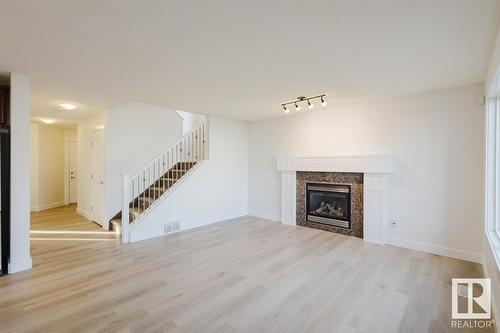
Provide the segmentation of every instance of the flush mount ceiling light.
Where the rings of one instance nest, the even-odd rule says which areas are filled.
[[[51,124],[57,121],[55,119],[47,118],[40,118],[40,122],[41,121],[46,124]]]
[[[59,110],[64,111],[71,111],[76,109],[77,107],[78,109],[78,105],[74,103],[65,101],[60,101],[62,102],[58,102],[58,104],[60,108]]]
[[[311,110],[314,106],[314,105],[311,101],[315,99],[320,99],[321,101],[321,106],[326,106],[327,102],[326,104],[325,98],[326,94],[321,94],[319,95],[309,97],[301,96],[300,96],[295,100],[287,102],[281,104],[286,114],[290,113],[290,109],[286,107],[289,105],[294,105],[296,111],[300,111],[302,109],[300,105],[300,103],[306,102],[309,110]]]

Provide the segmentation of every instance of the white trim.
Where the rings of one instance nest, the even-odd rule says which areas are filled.
[[[66,205],[71,203],[69,201],[69,197],[70,179],[69,172],[70,160],[69,162],[70,156],[70,143],[74,143],[78,144],[77,140],[72,139],[68,139],[65,137],[65,148],[64,156],[65,154],[64,163],[64,201]]]
[[[487,242],[496,263],[497,268],[500,270],[500,240],[497,228],[497,222],[500,218],[500,176],[500,163],[497,152],[500,146],[500,110],[498,86],[500,79],[497,74],[485,103],[485,209],[485,218],[484,225]]]
[[[250,216],[263,219],[279,222],[281,222],[281,216],[269,213],[255,211],[251,211],[247,214]]]
[[[76,210],[77,214],[78,214],[86,218],[87,220],[92,221],[93,221],[92,217],[90,213],[80,208],[77,208]]]
[[[281,222],[288,225],[296,225],[296,176],[296,171],[282,171],[282,211]]]
[[[482,257],[480,253],[476,253],[457,249],[450,248],[424,243],[404,239],[391,237],[387,240],[387,244],[419,251],[434,254],[453,258],[473,262],[478,263],[482,263]]]
[[[388,204],[388,177],[382,174],[364,173],[363,196],[363,239],[370,242],[381,244],[385,244],[387,240],[387,233],[389,221]]]
[[[31,211],[37,212],[53,208],[61,207],[66,205],[65,201],[57,201],[59,202],[55,202],[37,206],[38,207],[33,207],[32,206]]]
[[[488,244],[485,245],[488,246],[492,253],[492,255],[495,261],[498,268],[500,269],[500,239],[496,232],[486,231],[486,236]]]
[[[363,238],[367,241],[385,245],[389,221],[388,192],[388,177],[392,170],[392,157],[388,155],[342,155],[340,156],[310,157],[280,158],[277,162],[277,168],[281,173],[282,182],[281,211],[281,223],[289,225],[296,225],[296,172],[300,171],[315,172],[347,172],[364,173],[364,199],[363,211],[364,219]]]
[[[15,273],[27,270],[30,270],[32,267],[32,258],[29,256],[24,258],[18,257],[17,257],[15,261],[13,260],[9,263],[8,268],[8,272],[11,273]]]
[[[136,219],[131,223],[129,225],[129,233],[131,233],[134,228],[139,225],[142,220],[152,212],[154,208],[163,202],[173,192],[200,167],[209,160],[201,160],[194,165],[189,171],[178,180],[165,192],[150,206],[148,208],[140,217]]]
[[[30,125],[31,95],[31,88],[30,77],[26,75],[12,72],[10,75],[11,91],[10,89],[11,113],[11,151],[13,152],[11,158],[11,173],[10,177],[11,181],[11,201],[10,206],[11,210],[10,247],[10,256],[9,273],[30,269],[32,263],[30,253],[30,242],[29,238],[30,222],[30,203],[31,163],[30,142],[31,144]]]
[[[129,197],[129,190],[130,176],[127,172],[122,175],[122,203],[121,222],[122,220],[121,227],[122,243],[130,243],[130,232],[129,228],[130,224],[129,215],[130,202]]]
[[[392,157],[388,155],[339,155],[335,156],[313,157],[296,157],[286,158],[288,157],[279,158],[277,162],[277,167],[278,171],[298,171],[321,172],[346,172],[361,173],[384,174],[388,174],[392,173]]]
[[[498,251],[496,251],[492,248],[487,246],[491,245],[492,240],[488,239],[485,245],[487,247],[483,252],[482,264],[484,273],[486,277],[491,277],[492,281],[496,281],[496,277],[498,276],[499,272],[492,271],[488,268],[492,268],[494,264],[492,265],[489,264],[490,260],[489,258],[490,253],[486,254],[485,251],[492,251],[491,255],[498,266],[499,261],[498,260]],[[492,291],[491,302],[493,314],[494,318],[498,313],[497,300],[494,296],[495,294],[494,288]],[[489,238],[489,233],[486,233],[487,238]],[[494,282],[493,288],[498,283]],[[494,332],[498,332],[497,328]],[[497,239],[492,242],[498,241]],[[496,293],[498,294],[498,290]]]

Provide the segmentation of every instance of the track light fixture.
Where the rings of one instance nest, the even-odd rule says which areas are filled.
[[[287,105],[294,105],[297,112],[301,110],[302,109],[300,104],[298,103],[307,102],[308,109],[311,110],[314,106],[314,104],[310,101],[316,99],[321,99],[321,106],[326,106],[325,96],[327,96],[324,94],[313,96],[312,96],[310,97],[300,96],[295,100],[287,102],[281,104],[281,105],[287,115],[290,111],[291,110],[287,108]]]
[[[310,108],[311,110],[314,106],[315,105],[311,103],[310,100],[307,100],[309,110]]]
[[[297,104],[299,103],[295,103],[295,109],[298,113],[301,109],[301,107]]]

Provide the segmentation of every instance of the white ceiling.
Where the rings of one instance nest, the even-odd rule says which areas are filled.
[[[99,109],[108,109],[132,102],[142,102],[200,113],[225,115],[245,120],[252,120],[283,115],[279,104],[299,96],[326,92],[329,106],[466,85],[483,81],[499,22],[500,2],[495,0],[381,0],[270,1],[129,0],[113,1],[91,0],[0,0],[0,71],[16,71],[31,74],[34,92],[33,114],[75,121]],[[78,112],[60,114],[55,103],[60,99],[75,101],[83,106]]]

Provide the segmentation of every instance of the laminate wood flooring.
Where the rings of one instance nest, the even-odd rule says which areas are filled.
[[[451,278],[456,277],[482,277],[481,265],[396,247],[371,244],[360,239],[308,228],[287,226],[279,223],[252,217],[244,217],[192,230],[125,245],[115,242],[81,241],[32,241],[33,270],[0,277],[0,332],[310,332],[451,332]],[[455,332],[469,332],[466,328]]]

